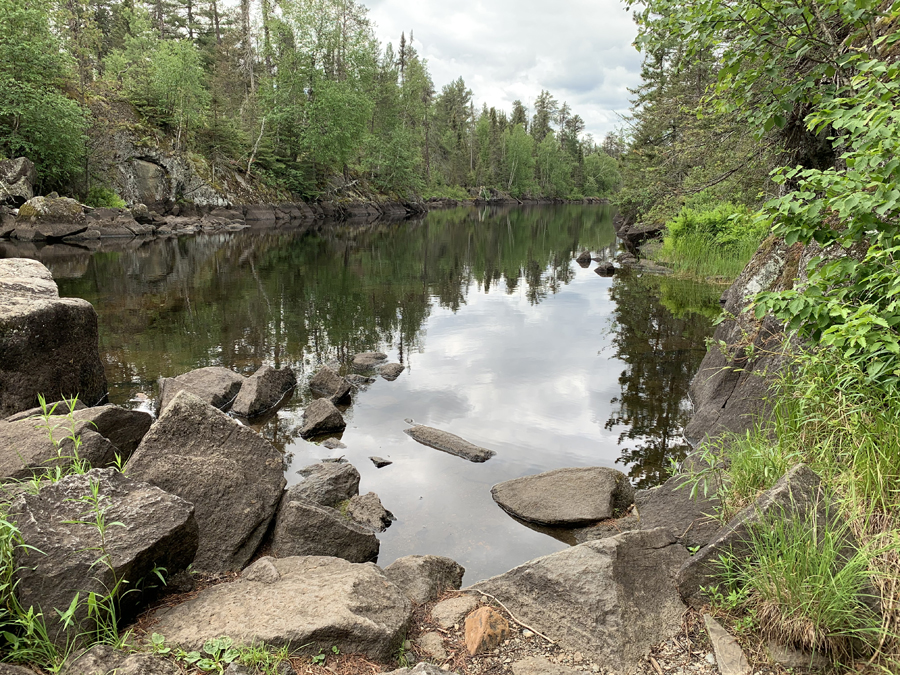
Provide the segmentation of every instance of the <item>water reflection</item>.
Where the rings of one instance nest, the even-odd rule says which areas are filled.
[[[146,241],[106,242],[94,253],[62,245],[28,249],[0,243],[0,255],[25,255],[43,260],[58,278],[61,294],[86,298],[97,308],[112,401],[126,405],[138,392],[154,396],[157,379],[207,365],[223,365],[249,374],[262,364],[295,367],[301,380],[323,362],[343,366],[354,352],[381,349],[408,367],[396,382],[379,380],[357,395],[347,414],[346,448],[332,451],[299,438],[300,412],[311,395],[301,386],[293,399],[259,428],[261,433],[294,458],[287,479],[297,482],[296,469],[324,457],[344,455],[361,471],[363,491],[375,491],[399,520],[382,537],[382,564],[412,552],[450,555],[468,568],[467,583],[563,547],[563,543],[517,524],[492,502],[489,488],[496,482],[563,466],[620,465],[641,486],[664,479],[667,457],[683,452],[679,433],[687,412],[686,387],[702,355],[719,291],[667,279],[630,275],[605,279],[572,261],[583,249],[611,258],[616,244],[609,211],[605,207],[560,206],[499,210],[462,209],[432,213],[422,220],[366,225],[315,223],[297,228]],[[403,433],[407,419],[448,430],[498,453],[488,463],[476,465],[417,444]],[[378,470],[367,460],[371,454],[389,458],[394,464]]]

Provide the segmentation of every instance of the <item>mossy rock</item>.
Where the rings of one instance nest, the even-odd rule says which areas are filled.
[[[35,197],[20,207],[18,217],[19,221],[66,223],[82,223],[85,219],[83,209],[80,203],[73,199],[58,197]]]

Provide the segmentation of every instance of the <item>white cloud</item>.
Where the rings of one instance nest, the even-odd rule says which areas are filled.
[[[477,107],[482,103],[508,110],[515,99],[520,99],[530,108],[541,89],[547,89],[560,101],[564,100],[586,121],[586,131],[599,138],[620,124],[617,114],[625,113],[629,106],[627,89],[639,83],[640,56],[632,46],[636,28],[629,13],[618,0],[563,0],[554,4],[532,0],[498,0],[489,3],[478,0],[457,0],[453,4],[442,0],[371,0],[367,3],[379,40],[397,45],[401,32],[414,33],[416,48],[427,61],[437,89],[461,76],[474,93]]]

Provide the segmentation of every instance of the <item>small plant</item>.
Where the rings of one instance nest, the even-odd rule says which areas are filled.
[[[312,656],[312,663],[315,665],[324,665],[326,658],[326,654],[325,656],[324,651],[321,647],[318,654]]]
[[[84,204],[92,207],[101,208],[124,208],[127,206],[125,201],[114,191],[108,188],[102,187],[92,187],[89,192]]]

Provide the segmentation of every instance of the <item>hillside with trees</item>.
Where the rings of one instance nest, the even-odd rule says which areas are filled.
[[[126,127],[136,142],[162,144],[188,158],[213,185],[222,171],[237,172],[305,199],[317,198],[335,175],[364,184],[370,191],[403,199],[425,195],[462,196],[493,188],[515,196],[574,197],[608,195],[619,183],[615,156],[622,146],[612,134],[602,145],[585,132],[583,119],[544,90],[530,110],[518,100],[509,112],[477,104],[473,93],[461,78],[437,88],[412,36],[401,35],[396,45],[378,43],[364,6],[351,0],[263,0],[231,6],[215,0],[199,3],[192,0],[36,0],[0,0],[0,87],[6,94],[0,102],[0,157],[29,156],[37,166],[42,190],[54,189],[99,202],[111,197],[102,154],[111,128]]]

